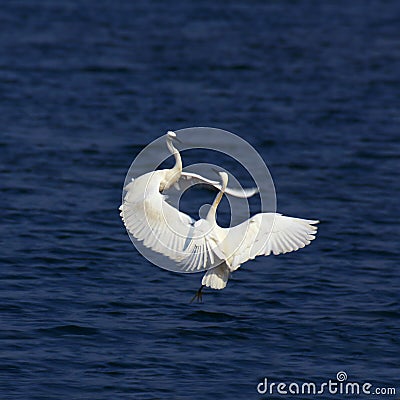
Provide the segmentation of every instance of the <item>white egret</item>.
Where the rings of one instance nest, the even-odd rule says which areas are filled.
[[[177,138],[175,132],[169,131],[166,136],[167,147],[175,159],[174,168],[152,171],[133,179],[124,189],[126,193],[120,207],[122,219],[127,229],[134,238],[143,242],[143,245],[176,261],[182,261],[191,255],[192,246],[199,245],[196,241],[188,241],[195,222],[191,217],[175,208],[166,202],[166,196],[161,193],[177,183],[181,177],[214,186],[217,190],[222,188],[220,182],[211,180],[197,174],[182,172],[182,161],[179,151],[174,147],[173,140]],[[259,189],[240,189],[224,188],[225,193],[238,197],[249,197],[257,193]],[[209,267],[215,263],[213,254],[208,254],[208,260],[213,262],[210,264],[203,260],[203,270]],[[207,238],[200,238],[200,245],[205,245]]]
[[[200,302],[202,298],[202,288],[207,287],[214,289],[221,289],[225,288],[231,273],[239,268],[243,263],[260,255],[268,256],[272,253],[276,255],[298,250],[309,244],[315,237],[317,229],[314,224],[318,224],[319,220],[309,220],[284,216],[277,213],[259,213],[239,225],[228,228],[221,228],[216,221],[216,211],[225,191],[228,181],[228,175],[224,172],[220,172],[222,182],[221,189],[208,212],[206,218],[195,222],[193,235],[198,243],[204,242],[212,244],[212,250],[222,262],[217,266],[207,270],[202,280],[202,285],[193,298],[192,302],[196,297]],[[184,269],[189,270],[199,269],[199,257],[194,253],[188,256],[184,264]]]
[[[174,260],[178,266],[176,270],[184,272],[198,272],[206,270],[201,286],[194,298],[202,299],[202,288],[206,286],[215,289],[224,289],[231,273],[237,269],[245,262],[259,255],[280,254],[297,250],[307,245],[314,239],[317,228],[313,225],[320,221],[287,217],[277,213],[260,213],[234,227],[222,228],[216,223],[216,211],[224,193],[246,198],[258,191],[252,189],[243,191],[227,188],[228,174],[221,172],[222,184],[205,178],[196,174],[186,174],[182,172],[182,161],[179,153],[171,141],[177,136],[171,130],[167,135],[167,146],[176,159],[173,169],[167,169],[152,171],[133,180],[124,188],[125,194],[120,210],[123,221],[130,234],[145,246]],[[166,196],[161,193],[178,182],[181,176],[211,185],[220,189],[205,219],[195,220],[166,202]]]

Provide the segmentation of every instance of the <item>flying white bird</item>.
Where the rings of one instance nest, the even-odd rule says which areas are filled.
[[[272,253],[276,255],[298,250],[309,244],[315,237],[317,229],[314,224],[318,224],[319,220],[309,220],[289,217],[276,213],[259,213],[239,225],[228,228],[221,228],[216,221],[216,211],[225,191],[228,181],[228,175],[224,172],[219,172],[222,179],[222,186],[211,207],[205,219],[201,219],[194,224],[195,229],[192,234],[198,244],[202,242],[208,244],[210,248],[201,247],[206,256],[210,251],[217,255],[222,262],[217,266],[207,270],[202,280],[202,285],[193,298],[192,302],[196,297],[200,302],[202,298],[202,288],[207,287],[214,289],[224,289],[231,273],[239,268],[243,263],[260,255],[268,256]],[[194,252],[186,260],[184,265],[186,270],[194,270],[199,269],[199,258]]]
[[[220,182],[208,179],[200,175],[182,171],[182,161],[179,151],[173,146],[173,140],[177,139],[175,132],[169,131],[166,136],[166,143],[169,150],[175,159],[174,168],[152,171],[133,179],[124,189],[126,193],[120,208],[120,214],[127,229],[133,237],[142,242],[147,247],[170,258],[175,261],[182,261],[189,258],[191,246],[187,247],[188,241],[195,222],[191,217],[175,208],[166,202],[166,196],[161,193],[176,184],[182,177],[193,182],[211,185],[217,189],[221,189]],[[258,193],[258,188],[242,189],[224,188],[225,193],[238,197],[246,198]],[[211,265],[205,264],[204,269]]]
[[[202,300],[202,290],[205,286],[215,289],[224,289],[231,273],[237,269],[245,262],[259,255],[280,254],[297,250],[307,245],[314,239],[317,228],[313,225],[320,221],[287,217],[277,213],[260,213],[234,227],[222,228],[216,223],[216,211],[224,193],[240,197],[248,197],[258,192],[256,189],[239,190],[227,188],[228,176],[224,171],[220,173],[222,184],[216,181],[209,180],[197,174],[189,174],[182,172],[182,162],[179,152],[173,145],[172,141],[176,136],[174,132],[167,132],[167,146],[175,158],[175,166],[171,169],[152,171],[133,180],[124,188],[125,194],[120,210],[122,219],[129,233],[145,246],[176,261],[178,271],[195,272],[206,271],[200,288],[193,299]],[[178,182],[182,176],[212,185],[220,189],[205,219],[195,220],[167,203],[166,196],[161,193]]]

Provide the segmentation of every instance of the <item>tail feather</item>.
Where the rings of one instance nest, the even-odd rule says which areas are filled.
[[[221,289],[225,288],[230,275],[229,267],[224,263],[219,266],[211,269],[207,271],[203,277],[202,281],[202,285],[209,287],[213,289],[221,290]]]

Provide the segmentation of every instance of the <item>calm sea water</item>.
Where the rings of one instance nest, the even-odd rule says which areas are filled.
[[[186,2],[28,1],[3,2],[0,9],[0,56],[1,246],[0,399],[261,399],[255,388],[264,377],[276,382],[326,382],[343,369],[351,382],[371,382],[374,387],[396,387],[399,396],[400,313],[399,298],[399,183],[400,3],[396,1],[318,1]],[[140,256],[131,244],[117,213],[124,177],[133,158],[147,143],[169,130],[201,125],[224,128],[244,137],[260,152],[270,169],[277,187],[278,210],[284,214],[322,220],[316,242],[295,254],[257,259],[242,266],[222,292],[206,291],[203,304],[189,304],[202,276],[177,274],[157,268]]]

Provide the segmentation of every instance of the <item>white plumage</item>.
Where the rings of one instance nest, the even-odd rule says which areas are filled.
[[[133,180],[124,188],[126,193],[120,208],[122,219],[128,231],[145,246],[174,260],[181,272],[193,272],[206,271],[202,281],[202,285],[194,298],[201,300],[203,286],[215,289],[224,289],[231,273],[236,270],[245,262],[261,255],[276,255],[298,250],[309,244],[315,237],[317,229],[314,225],[320,221],[289,217],[276,213],[260,213],[234,227],[222,228],[216,222],[217,207],[225,193],[240,197],[248,197],[257,193],[257,189],[238,190],[227,188],[228,176],[225,172],[220,172],[222,183],[208,179],[196,174],[182,172],[182,161],[178,151],[171,142],[176,136],[174,132],[167,132],[167,145],[176,160],[174,168],[149,172]],[[211,185],[220,189],[206,217],[197,221],[167,203],[162,192],[178,182],[182,177]]]
[[[314,225],[318,223],[318,220],[309,220],[284,216],[278,213],[260,213],[236,226],[228,228],[221,228],[216,221],[216,211],[228,181],[228,175],[221,171],[222,185],[221,190],[210,209],[206,218],[199,221],[195,225],[203,226],[203,230],[207,230],[206,238],[211,239],[215,246],[213,250],[217,250],[223,260],[219,266],[209,269],[202,279],[202,286],[196,295],[201,300],[201,288],[205,286],[215,289],[224,289],[231,273],[236,270],[245,262],[261,255],[267,256],[271,254],[277,255],[297,250],[306,246],[314,239],[317,229]],[[196,259],[189,258],[190,262],[186,262],[186,268],[193,270],[197,269]]]
[[[166,202],[166,196],[162,192],[178,183],[182,177],[186,180],[194,179],[195,181],[214,186],[214,187],[221,190],[221,183],[205,178],[197,174],[182,172],[182,161],[179,152],[174,146],[172,142],[177,136],[174,132],[169,131],[166,136],[168,148],[175,158],[175,164],[173,168],[153,171],[147,173],[131,181],[124,189],[126,193],[120,208],[120,215],[129,233],[138,240],[143,242],[143,245],[178,262],[182,262],[181,269],[189,271],[200,270],[205,270],[220,263],[222,255],[212,242],[212,237],[206,236],[191,217],[175,208]],[[237,197],[247,197],[259,192],[255,188],[239,190],[240,189],[225,188],[225,192]]]

